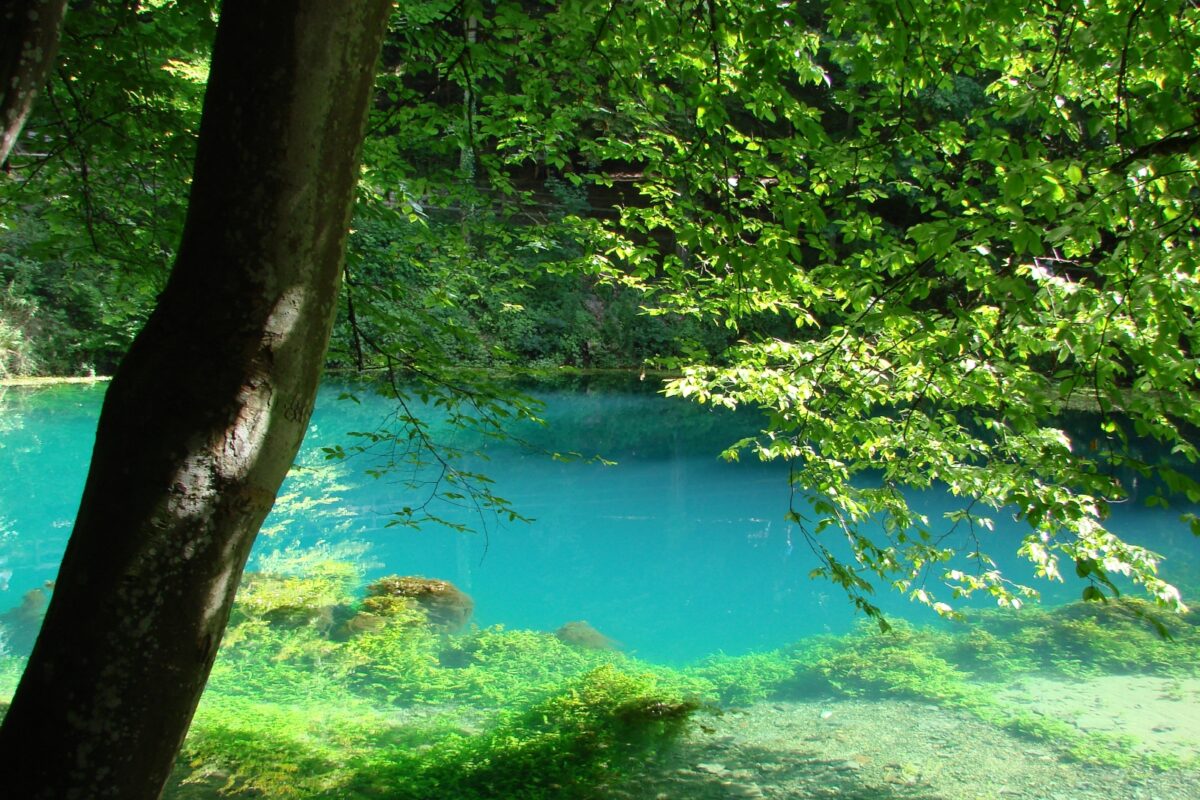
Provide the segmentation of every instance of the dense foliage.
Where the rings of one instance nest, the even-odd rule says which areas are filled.
[[[5,245],[0,250],[0,374],[110,374],[151,308],[170,266],[181,232],[214,22],[213,3],[156,3],[145,9],[134,3],[100,2],[74,6],[66,16],[57,67],[41,95],[20,146],[14,151],[0,185],[0,225]]]

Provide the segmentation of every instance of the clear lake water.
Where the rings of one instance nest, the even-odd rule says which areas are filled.
[[[265,524],[255,555],[282,548],[351,541],[365,543],[369,578],[392,573],[450,580],[476,599],[476,623],[553,631],[567,621],[584,620],[647,661],[678,664],[718,652],[737,654],[780,646],[816,633],[846,633],[861,618],[836,586],[808,578],[816,560],[784,520],[789,504],[787,465],[746,459],[730,464],[717,457],[722,448],[759,428],[754,414],[720,411],[661,396],[649,382],[609,381],[607,386],[533,391],[544,404],[545,427],[521,423],[516,430],[525,443],[483,443],[487,459],[465,462],[495,480],[494,490],[532,523],[502,521],[467,504],[433,503],[435,513],[475,528],[466,534],[431,524],[420,530],[387,526],[396,510],[424,502],[429,491],[410,487],[404,469],[374,479],[363,472],[380,461],[371,453],[339,462],[324,461],[319,448],[355,442],[347,432],[377,430],[393,409],[386,398],[357,390],[357,402],[339,398],[345,386],[323,387],[299,461],[336,470],[336,506],[277,530],[282,508]],[[26,591],[53,579],[70,530],[87,469],[91,440],[104,390],[103,385],[8,389],[0,403],[0,608],[14,605]],[[1184,586],[1200,586],[1200,561],[1193,537],[1178,517],[1189,507],[1149,508],[1132,503],[1114,506],[1111,529],[1166,556],[1163,575]],[[1013,555],[1023,531],[1000,511],[989,551],[1013,575],[1029,579],[1025,564]],[[929,611],[884,588],[875,597],[888,615],[929,622]],[[1045,603],[1077,599],[1081,584],[1039,583]],[[433,425],[436,438],[468,449],[479,445],[478,435]],[[950,498],[928,491],[913,501],[933,519],[951,507]],[[563,462],[546,456],[549,451],[583,456]]]

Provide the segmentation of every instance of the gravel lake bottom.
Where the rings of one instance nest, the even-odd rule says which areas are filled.
[[[918,798],[925,800],[1193,800],[1200,797],[1200,770],[1191,767],[1160,770],[1147,763],[1121,768],[1078,763],[1051,744],[1009,733],[962,711],[919,702],[841,699],[824,702],[764,702],[702,718],[677,747],[647,763],[644,776],[612,791],[612,797],[630,800],[722,800],[732,798],[879,800]],[[1161,721],[1162,741],[1147,741],[1147,750],[1175,750],[1181,746],[1178,726]],[[1052,714],[1087,696],[1085,687],[1045,709]],[[1183,724],[1190,731],[1200,724],[1200,714],[1191,713]],[[1188,756],[1198,744],[1194,738],[1178,756]],[[1037,688],[1046,691],[1056,688],[1043,681]],[[1132,728],[1122,733],[1139,735]]]

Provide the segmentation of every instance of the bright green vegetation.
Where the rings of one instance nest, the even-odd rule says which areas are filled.
[[[422,623],[419,612],[401,608],[387,626],[338,643],[328,636],[327,602],[353,603],[345,563],[317,567],[308,559],[309,576],[251,580],[239,601],[237,616],[184,755],[197,774],[231,775],[235,785],[253,786],[273,796],[315,796],[334,787],[361,797],[418,797],[437,786],[457,797],[602,797],[606,783],[637,769],[637,755],[669,745],[692,716],[761,700],[812,697],[914,698],[962,709],[1004,729],[1053,743],[1068,759],[1125,766],[1134,760],[1132,742],[1111,736],[1086,735],[1065,722],[995,698],[996,689],[1029,673],[1074,678],[1116,673],[1195,676],[1200,659],[1200,636],[1194,616],[1165,619],[1173,638],[1165,639],[1145,618],[1154,608],[1140,601],[1076,604],[1058,609],[983,614],[969,625],[935,629],[896,623],[887,634],[866,626],[850,636],[816,638],[777,651],[733,657],[717,656],[678,671],[651,665],[614,651],[575,648],[544,632],[490,628],[446,636]],[[1177,763],[1157,755],[1149,760],[1165,769]],[[289,624],[268,623],[283,608]],[[303,623],[297,609],[311,609]]]
[[[613,652],[574,648],[549,633],[488,628],[449,636],[427,625],[421,612],[400,601],[387,610],[353,598],[355,571],[347,562],[305,560],[305,575],[252,575],[246,584],[183,757],[192,780],[205,781],[218,774],[235,787],[260,791],[271,797],[316,797],[335,791],[343,797],[420,798],[439,792],[456,797],[602,797],[604,782],[618,779],[638,755],[669,744],[697,708],[700,683]],[[332,627],[336,616],[346,619],[367,605],[384,623],[351,636]]]
[[[604,665],[559,682],[536,702],[499,709],[472,709],[449,704],[424,714],[410,714],[367,703],[348,693],[285,705],[222,695],[219,682],[206,697],[183,753],[192,782],[220,774],[233,787],[256,790],[269,797],[319,797],[334,792],[343,797],[419,798],[445,791],[456,797],[602,797],[605,781],[620,780],[639,755],[668,744],[684,725],[695,705],[678,699],[651,676]]]
[[[1132,739],[1083,733],[1065,721],[995,697],[998,690],[1031,673],[1074,681],[1111,673],[1191,678],[1200,675],[1200,633],[1195,616],[1157,618],[1172,638],[1164,638],[1146,616],[1160,613],[1143,601],[1074,604],[1059,609],[984,613],[967,625],[931,629],[897,622],[887,634],[867,625],[845,637],[816,637],[776,651],[710,658],[683,669],[662,668],[612,650],[575,647],[547,632],[470,627],[454,634],[429,626],[422,611],[402,600],[385,608],[360,596],[361,570],[345,553],[321,549],[273,556],[244,582],[219,659],[177,768],[175,798],[216,789],[272,798],[421,798],[437,794],[462,798],[601,798],[612,784],[635,776],[648,755],[670,746],[701,716],[757,701],[814,698],[916,699],[966,711],[997,727],[1055,745],[1065,759],[1121,766],[1139,763],[1165,769],[1184,765],[1168,756],[1136,754]],[[12,657],[0,659],[0,696],[11,695],[22,662]],[[380,622],[347,632],[345,622],[366,611]]]
[[[1164,617],[1145,601],[1124,600],[1105,603],[1078,603],[1050,610],[999,611],[982,614],[967,624],[946,628],[916,627],[906,623],[893,624],[887,633],[866,625],[851,636],[818,638],[769,654],[757,654],[701,667],[701,673],[717,674],[725,687],[746,688],[742,695],[724,693],[727,699],[743,702],[773,696],[909,697],[968,711],[993,725],[1055,744],[1066,756],[1087,763],[1129,765],[1140,759],[1164,768],[1180,764],[1170,756],[1135,754],[1131,738],[1085,733],[1055,716],[996,699],[996,694],[1024,676],[1041,675],[1069,681],[1116,674],[1195,677],[1200,663],[1200,631],[1196,614]],[[775,676],[774,681],[763,681],[763,674]]]

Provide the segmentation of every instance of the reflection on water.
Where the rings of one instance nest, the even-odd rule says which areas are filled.
[[[882,596],[887,613],[915,620],[885,636],[860,623],[836,588],[808,581],[809,553],[788,537],[786,470],[779,465],[721,463],[714,453],[754,429],[756,421],[675,403],[646,392],[544,392],[549,427],[522,430],[527,446],[491,442],[479,467],[497,479],[496,490],[534,523],[494,524],[475,534],[385,527],[393,511],[425,499],[398,474],[367,478],[371,455],[326,463],[319,448],[345,442],[347,431],[372,430],[385,410],[373,400],[342,402],[325,390],[300,462],[265,527],[208,691],[193,728],[175,797],[210,797],[220,790],[277,797],[931,798],[1188,798],[1200,796],[1200,639],[1193,619],[1167,619],[1173,641],[1157,636],[1143,604],[1073,605],[1012,616],[979,610],[971,626],[935,626],[904,598]],[[0,404],[0,620],[9,650],[26,651],[78,501],[102,390],[71,387],[6,394]],[[1197,587],[1195,549],[1174,511],[1126,506],[1115,508],[1113,528],[1168,555],[1168,578]],[[474,600],[473,624],[455,631],[429,610],[437,598],[402,595],[384,575],[421,575],[450,581]],[[12,691],[21,659],[0,657],[0,698]],[[537,450],[601,455],[617,464],[551,460]],[[476,522],[474,509],[445,505],[437,513],[457,521]],[[1014,548],[1019,528],[998,526],[996,551]],[[946,500],[931,491],[915,501],[938,515]],[[1076,597],[1079,587],[1064,586],[1047,593],[1058,602]]]

